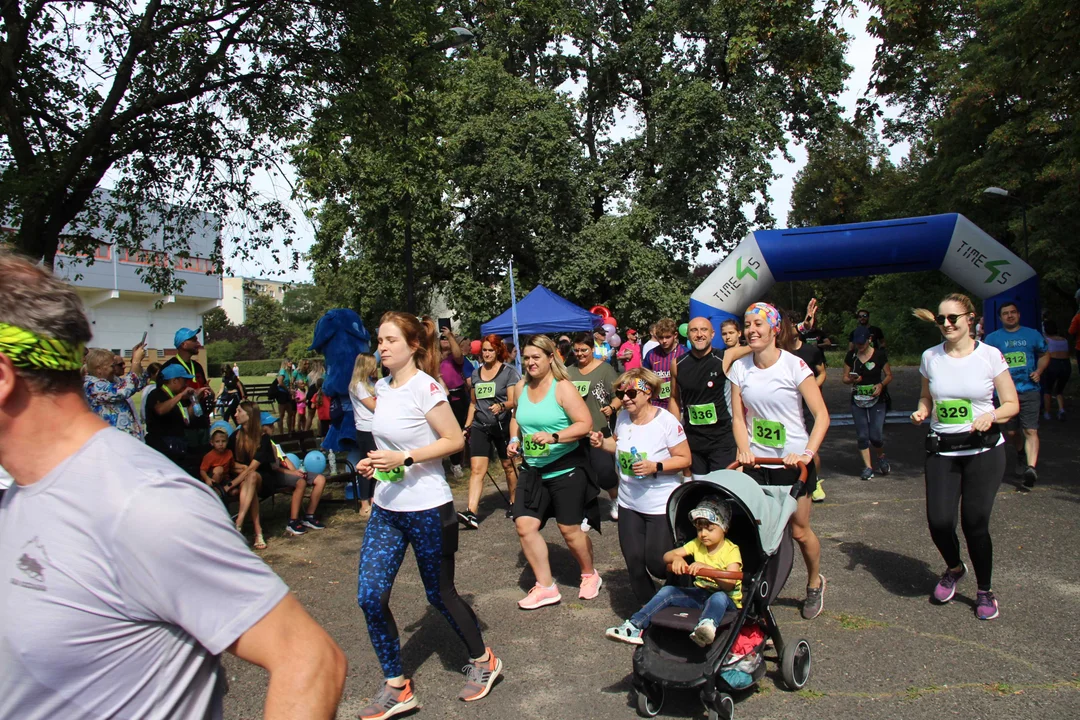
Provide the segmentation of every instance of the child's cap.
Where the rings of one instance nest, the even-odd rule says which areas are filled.
[[[211,438],[215,434],[219,432],[226,434],[226,436],[231,436],[233,432],[235,432],[236,428],[226,421],[216,421],[211,426],[210,430]]]
[[[689,516],[692,523],[700,519],[719,526],[726,531],[730,527],[731,515],[730,505],[717,497],[713,496],[702,499],[690,512]]]
[[[264,426],[268,425],[272,425],[278,422],[278,418],[269,412],[263,411],[261,414],[261,424]]]

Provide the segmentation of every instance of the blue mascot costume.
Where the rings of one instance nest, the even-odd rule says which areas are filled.
[[[356,432],[349,392],[349,387],[356,356],[370,351],[370,336],[357,313],[349,309],[334,309],[327,312],[316,324],[313,341],[309,348],[325,356],[326,370],[321,391],[331,400],[331,420],[322,443],[322,449],[334,452],[347,452],[356,447]]]

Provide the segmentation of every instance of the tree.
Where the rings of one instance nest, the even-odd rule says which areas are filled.
[[[187,245],[181,227],[200,210],[224,218],[236,212],[246,218],[241,254],[269,244],[273,227],[288,226],[288,214],[278,201],[261,197],[251,186],[251,176],[259,170],[276,171],[273,146],[296,130],[294,119],[309,97],[307,73],[321,63],[334,36],[317,6],[280,0],[246,0],[121,3],[77,1],[11,0],[3,4],[3,34],[0,40],[0,96],[4,141],[0,148],[0,218],[17,229],[17,249],[51,265],[65,227],[75,223],[63,242],[73,250],[85,252],[96,244],[95,231],[104,229],[132,251],[156,228],[146,226],[147,209],[161,215],[161,251],[185,257]],[[152,268],[146,279],[162,293],[179,288],[170,267]],[[117,178],[109,202],[93,202],[94,192],[108,173]]]
[[[286,323],[281,305],[270,297],[257,293],[246,309],[246,317],[244,326],[259,339],[269,357],[281,357],[286,347],[293,339],[292,329]]]
[[[235,327],[222,308],[218,307],[203,315],[203,329],[208,341],[220,339],[231,331],[235,329]]]

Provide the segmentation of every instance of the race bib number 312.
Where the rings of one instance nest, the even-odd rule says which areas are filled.
[[[1022,351],[1005,353],[1004,358],[1009,368],[1026,368],[1027,364],[1027,357],[1026,353]]]

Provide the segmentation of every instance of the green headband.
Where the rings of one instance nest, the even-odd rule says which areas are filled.
[[[80,370],[83,364],[84,348],[83,344],[75,345],[58,339],[41,336],[23,328],[0,322],[0,352],[8,356],[16,368],[53,371],[65,371]]]

